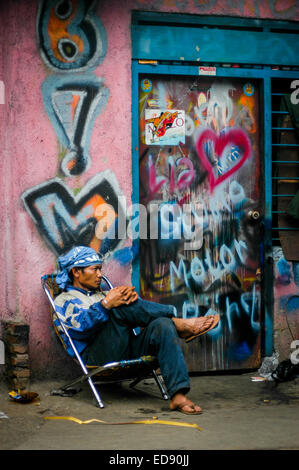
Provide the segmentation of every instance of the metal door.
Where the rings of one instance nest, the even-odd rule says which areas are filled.
[[[259,80],[208,76],[168,76],[149,74],[139,76],[139,202],[146,214],[140,224],[140,293],[143,298],[175,305],[179,316],[186,318],[219,312],[221,317],[218,327],[201,338],[183,346],[189,371],[255,368],[259,365],[261,352],[261,295],[260,284],[261,226],[260,221],[263,181],[260,163],[261,136],[259,118]]]

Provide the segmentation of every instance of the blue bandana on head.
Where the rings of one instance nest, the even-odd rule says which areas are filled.
[[[66,285],[72,283],[69,274],[70,270],[74,267],[85,267],[93,265],[102,264],[102,259],[95,250],[89,247],[83,246],[77,246],[69,251],[67,254],[58,258],[58,262],[59,272],[56,276],[56,284],[63,290],[66,286]]]

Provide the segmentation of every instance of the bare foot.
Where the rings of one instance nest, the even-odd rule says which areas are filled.
[[[181,393],[176,393],[172,398],[170,402],[170,410],[174,411],[178,411],[183,413],[186,414],[190,414],[194,415],[201,414],[202,410],[200,406],[196,405],[191,401],[183,394]]]
[[[194,335],[192,335],[186,338],[185,341],[187,343],[202,335],[207,333],[209,331],[216,327],[220,320],[220,316],[221,315],[217,314],[213,316],[213,321],[209,328]]]
[[[209,330],[213,323],[215,319],[214,315],[207,315],[209,316],[191,318],[189,319],[185,319],[173,317],[172,319],[175,324],[178,333],[181,338],[186,338],[192,337]]]

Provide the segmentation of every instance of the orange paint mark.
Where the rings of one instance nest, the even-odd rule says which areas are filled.
[[[85,204],[83,207],[92,206],[93,208],[93,216],[99,220],[99,217],[96,216],[96,209],[99,205],[106,204],[106,202],[100,195],[96,194],[90,198]]]
[[[249,96],[243,95],[242,95],[239,100],[239,104],[243,105],[241,106],[246,106],[251,110],[253,109],[254,105],[254,98]]]
[[[253,114],[253,110],[255,102],[254,98],[250,96],[242,95],[239,100],[238,104],[244,108],[247,114],[247,115],[251,121],[251,126],[249,126],[245,124],[244,126],[249,133],[255,133],[257,129],[256,127],[256,123]]]
[[[72,119],[74,119],[74,117],[78,104],[80,98],[79,95],[73,95],[72,106]]]
[[[69,161],[68,160],[67,167],[70,172],[74,167],[76,163],[76,160],[74,159]]]
[[[194,120],[193,118],[195,126],[197,127],[200,123],[200,121],[197,115],[195,113],[194,116]]]
[[[95,195],[87,201],[83,207],[85,208],[86,207],[91,206],[93,209],[91,217],[97,218],[95,219],[99,222],[101,218],[99,214],[102,212],[96,209],[101,205],[108,206],[106,201],[99,195]],[[95,233],[90,243],[89,242],[89,246],[97,251],[100,251],[101,241],[100,239],[96,237],[96,233]],[[111,223],[107,225],[107,229],[108,231],[111,226],[113,222],[111,219]],[[117,214],[115,214],[115,216],[114,221],[117,216]]]

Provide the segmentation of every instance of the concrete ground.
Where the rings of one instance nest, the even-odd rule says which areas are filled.
[[[113,450],[117,451],[134,450],[173,450],[186,452],[190,450],[280,450],[290,450],[299,449],[299,378],[280,384],[276,387],[274,382],[252,382],[251,377],[256,376],[258,372],[227,374],[191,376],[192,389],[188,396],[205,410],[202,415],[190,416],[169,410],[167,401],[162,400],[160,393],[152,379],[139,384],[135,389],[130,389],[127,383],[101,386],[101,394],[106,406],[102,409],[97,408],[88,385],[84,384],[81,392],[71,397],[50,396],[51,388],[58,388],[63,382],[40,382],[32,383],[30,389],[38,393],[40,398],[29,404],[14,403],[8,396],[9,388],[3,382],[0,388],[0,440],[0,450]],[[143,420],[165,420],[174,423],[194,423],[201,427],[201,431],[195,428],[158,424],[108,424],[112,423],[125,423]],[[80,424],[65,420],[45,420],[49,416],[71,416],[84,421],[95,418],[109,423]]]

